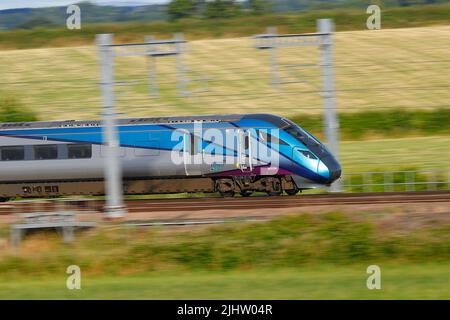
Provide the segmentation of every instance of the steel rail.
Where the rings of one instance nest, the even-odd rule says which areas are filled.
[[[450,191],[428,191],[426,192],[396,192],[374,193],[347,193],[315,194],[292,196],[260,196],[228,198],[214,197],[172,198],[134,199],[129,199],[125,202],[128,212],[133,213],[144,213],[174,211],[230,210],[242,210],[297,208],[301,207],[316,206],[357,205],[362,205],[416,203],[450,202]],[[74,205],[87,210],[101,211],[105,201],[95,200],[73,200]],[[7,215],[16,212],[19,206],[23,206],[24,203],[12,201],[0,204],[0,215]],[[24,206],[31,209],[36,204],[29,200]],[[41,208],[50,207],[47,200],[40,200],[43,204]]]
[[[253,197],[223,198],[215,197],[193,198],[160,199],[128,200],[126,203],[129,212],[146,212],[169,211],[190,211],[213,210],[235,210],[275,208],[290,208],[314,206],[355,205],[368,204],[366,205],[377,204],[425,203],[432,202],[450,202],[450,192],[445,191],[443,192],[416,192],[384,193],[332,194],[324,194],[297,196],[285,196],[269,197],[257,196]]]

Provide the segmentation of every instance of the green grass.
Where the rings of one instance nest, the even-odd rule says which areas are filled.
[[[397,171],[387,176],[385,171],[375,170],[372,174],[356,173],[344,176],[343,180],[344,185],[352,185],[352,187],[348,187],[344,190],[347,192],[376,192],[391,191],[395,192],[412,191],[450,190],[450,172],[446,171],[437,173],[433,172],[421,171],[409,172],[415,169],[410,167],[409,170]],[[393,185],[385,185],[389,182],[395,183]],[[434,181],[434,184],[429,183]],[[370,186],[367,184],[373,184]]]
[[[8,275],[50,276],[72,264],[79,265],[86,275],[119,275],[163,271],[226,271],[264,268],[296,268],[324,264],[348,265],[376,261],[380,263],[411,263],[433,261],[437,263],[450,261],[450,226],[443,217],[422,217],[421,220],[411,221],[406,217],[399,217],[390,223],[386,218],[387,212],[374,216],[361,214],[355,215],[334,213],[318,214],[306,214],[281,218],[263,223],[235,223],[207,228],[193,229],[188,232],[179,232],[175,229],[156,228],[148,229],[139,229],[122,227],[112,228],[102,228],[83,234],[79,234],[76,243],[69,247],[62,244],[55,234],[40,234],[25,240],[18,252],[6,246],[0,255],[0,277]],[[387,221],[381,226],[380,221]]]
[[[446,263],[439,264],[435,263],[409,264],[395,265],[397,264],[379,264],[381,271],[381,290],[368,290],[366,286],[367,275],[365,270],[369,264],[343,266],[322,265],[293,269],[267,269],[220,272],[147,273],[139,275],[105,276],[82,276],[81,290],[67,290],[65,286],[64,270],[60,270],[54,275],[41,278],[23,277],[0,279],[0,299],[450,299],[450,264]]]
[[[344,140],[358,140],[367,138],[382,137],[387,138],[402,137],[414,135],[418,136],[446,134],[450,134],[450,109],[442,109],[423,111],[401,110],[364,111],[362,112],[346,113],[342,112],[339,116],[340,126],[340,137]],[[322,130],[323,120],[321,115],[300,115],[289,118],[303,127],[308,128],[309,131],[318,133],[317,137],[323,138]]]
[[[17,100],[13,98],[5,98],[2,100],[0,100],[0,122],[21,122],[36,121],[38,120],[35,114],[31,112],[19,104]]]
[[[412,215],[379,211],[375,213],[362,212],[355,214],[325,213],[295,215],[261,223],[235,223],[211,227],[181,229],[173,228],[138,228],[106,226],[77,235],[77,242],[65,246],[55,234],[43,233],[27,237],[19,249],[14,250],[5,244],[6,234],[0,234],[0,299],[14,298],[47,299],[101,299],[114,298],[137,299],[311,299],[338,298],[367,299],[448,299],[450,295],[450,227],[445,215]],[[70,291],[66,289],[66,267],[74,264],[81,268],[82,291]],[[367,290],[366,285],[366,267],[374,264],[381,267],[382,290]]]
[[[305,13],[283,14],[272,14],[261,16],[247,16],[228,19],[189,19],[170,22],[135,23],[95,24],[83,24],[81,30],[68,30],[64,27],[58,28],[38,28],[31,30],[17,30],[6,32],[0,32],[0,48],[17,49],[58,46],[69,46],[93,43],[96,33],[114,33],[119,34],[119,39],[123,41],[132,41],[141,40],[143,36],[149,33],[164,37],[170,36],[175,32],[185,32],[190,39],[227,38],[241,36],[249,36],[263,32],[267,26],[278,26],[281,31],[286,33],[311,32],[315,31],[317,18],[331,18],[335,21],[338,31],[361,30],[366,29],[366,20],[368,16],[363,9],[337,9],[335,10],[322,10]],[[396,8],[383,8],[382,15],[382,28],[403,28],[436,25],[445,25],[449,23],[450,13],[450,5],[446,4]]]

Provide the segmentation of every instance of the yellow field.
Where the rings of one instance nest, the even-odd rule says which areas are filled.
[[[283,85],[277,90],[270,85],[268,52],[253,48],[254,43],[248,38],[191,41],[184,59],[189,75],[209,79],[206,92],[204,82],[189,84],[189,89],[195,92],[180,98],[176,93],[176,78],[175,59],[171,57],[160,58],[157,65],[160,96],[156,98],[148,97],[147,64],[145,57],[116,57],[116,81],[139,81],[116,87],[119,111],[129,116],[179,115],[198,114],[268,112],[286,116],[322,112],[322,101],[320,95],[321,80],[319,67],[302,65],[292,69],[281,68],[280,72],[285,80],[301,81]],[[432,108],[448,106],[450,100],[449,53],[450,45],[450,26],[424,28],[342,32],[336,34],[335,50],[337,95],[339,110],[343,112],[384,108]],[[25,105],[36,112],[41,119],[84,119],[97,118],[100,111],[101,97],[98,82],[99,70],[96,47],[92,46],[0,51],[1,78],[0,96],[15,96]],[[278,50],[279,65],[319,63],[317,48],[293,47]]]

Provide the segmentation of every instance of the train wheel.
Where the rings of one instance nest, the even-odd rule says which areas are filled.
[[[248,197],[252,195],[254,193],[251,191],[243,191],[239,194],[241,194],[241,196],[246,197]]]
[[[231,179],[227,178],[223,178],[216,181],[216,189],[222,197],[233,197],[235,193],[234,189],[235,187],[234,181]]]
[[[277,196],[281,195],[283,191],[282,188],[281,182],[279,178],[273,177],[275,178],[265,178],[267,179],[265,183],[266,187],[266,193],[270,196]]]

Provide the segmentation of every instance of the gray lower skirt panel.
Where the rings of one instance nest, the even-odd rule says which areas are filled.
[[[44,182],[22,183],[16,183],[0,184],[0,197],[4,198],[15,197],[42,197],[72,195],[104,195],[105,191],[103,181],[65,181],[63,182]],[[123,189],[125,194],[139,194],[191,192],[214,192],[214,182],[211,178],[197,178],[173,179],[151,179],[129,180],[124,181]]]

